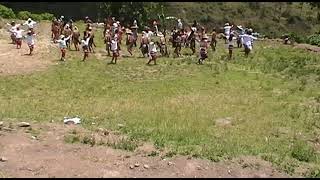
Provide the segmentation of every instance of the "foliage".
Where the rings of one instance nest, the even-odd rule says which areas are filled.
[[[308,37],[308,43],[312,45],[315,45],[320,46],[320,34],[315,34]]]
[[[10,8],[8,8],[0,4],[0,17],[3,18],[15,18],[15,15],[12,9]]]
[[[299,43],[303,43],[306,42],[306,37],[302,36],[303,35],[299,35],[296,33],[293,32],[289,33],[289,38],[295,42]]]
[[[44,13],[40,14],[41,16],[41,20],[50,20],[50,21],[54,19],[54,15],[49,13]]]
[[[26,20],[32,16],[32,15],[33,14],[28,11],[20,11],[19,13],[18,11],[17,18],[24,20]]]
[[[47,20],[52,20],[54,17],[54,15],[49,13],[45,13],[39,14],[32,13],[28,11],[20,11],[19,13],[18,11],[17,18],[24,20],[28,20],[26,19],[30,18],[36,21]]]
[[[303,161],[308,162],[313,160],[315,156],[315,153],[313,148],[312,148],[306,143],[302,141],[297,141],[294,145],[291,153],[292,157],[300,161]]]

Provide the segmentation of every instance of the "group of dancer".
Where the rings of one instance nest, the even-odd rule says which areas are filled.
[[[218,32],[214,28],[212,32],[210,41],[204,27],[199,25],[196,21],[190,26],[184,27],[181,19],[177,19],[177,24],[169,35],[164,27],[159,30],[160,23],[155,20],[150,27],[144,27],[140,39],[140,44],[139,48],[143,56],[149,58],[147,65],[152,62],[156,63],[158,55],[169,57],[170,55],[167,44],[171,43],[174,49],[173,57],[180,57],[182,47],[191,49],[193,55],[196,53],[196,43],[200,45],[198,63],[201,64],[208,58],[208,50],[211,46],[212,52],[216,51],[217,43],[217,38],[224,38],[229,54],[229,59],[232,59],[233,53],[233,49],[236,42],[238,48],[244,47],[245,56],[248,56],[253,46],[253,40],[258,39],[252,35],[253,29],[246,29],[241,26],[231,25],[227,23],[223,26],[224,32]],[[82,61],[86,60],[91,52],[94,53],[95,44],[94,39],[95,24],[87,16],[85,19],[86,27],[83,33],[82,39],[80,40],[81,34],[78,28],[71,19],[67,21],[62,15],[59,19],[55,18],[52,22],[51,33],[52,42],[58,43],[61,53],[61,60],[65,62],[66,52],[71,49],[72,43],[76,51],[80,51],[80,44],[84,54]],[[126,37],[126,44],[128,53],[133,57],[133,48],[137,47],[138,37],[138,24],[135,19],[130,27],[124,27],[114,18],[106,18],[103,23],[103,40],[105,44],[105,48],[108,56],[112,56],[111,63],[116,64],[121,51],[122,42],[122,38],[125,33]],[[35,34],[34,27],[37,23],[30,18],[23,24],[17,24],[13,21],[10,29],[12,42],[16,44],[17,48],[21,48],[22,39],[25,38],[29,47],[31,56],[34,46],[34,40]],[[24,30],[19,26],[28,26],[27,35],[23,35]],[[170,36],[167,42],[167,34]]]
[[[10,37],[12,41],[12,44],[15,44],[17,49],[20,49],[22,45],[22,40],[25,39],[29,48],[29,55],[32,55],[33,49],[34,49],[35,39],[36,34],[34,30],[34,27],[37,23],[30,18],[24,23],[19,24],[14,21],[13,21],[9,24],[8,22],[7,25],[11,26],[8,30],[10,33]],[[27,32],[24,36],[24,32],[25,30],[21,28],[24,27],[27,26]]]

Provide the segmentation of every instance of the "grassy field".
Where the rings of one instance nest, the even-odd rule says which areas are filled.
[[[91,129],[102,127],[120,131],[134,139],[153,142],[158,149],[168,148],[171,152],[167,155],[181,154],[210,159],[216,161],[246,155],[260,156],[266,160],[273,162],[280,169],[290,174],[297,174],[314,177],[319,175],[319,158],[317,146],[319,134],[320,93],[319,82],[319,55],[310,53],[287,46],[265,42],[255,42],[253,54],[249,58],[245,58],[241,49],[235,49],[235,58],[230,61],[226,60],[227,51],[223,42],[219,41],[217,52],[210,52],[208,61],[203,65],[196,65],[197,56],[177,58],[159,58],[159,65],[153,66],[146,66],[147,58],[139,58],[140,54],[136,48],[135,57],[121,58],[117,65],[109,65],[110,57],[104,56],[99,60],[91,56],[87,62],[80,62],[82,54],[72,51],[68,53],[68,59],[66,63],[61,63],[44,72],[39,72],[29,75],[19,75],[0,78],[0,119],[17,119],[32,120],[40,122],[48,122],[52,120],[62,123],[63,117],[79,115],[83,120],[82,126]],[[231,122],[231,126],[220,126],[215,120],[227,117]],[[191,53],[190,49],[183,49],[184,54]],[[124,127],[119,129],[118,125],[123,123]],[[102,47],[102,42],[98,41],[98,46]]]

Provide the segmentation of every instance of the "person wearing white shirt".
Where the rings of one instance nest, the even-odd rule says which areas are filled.
[[[252,35],[252,31],[249,30],[247,34],[241,35],[239,36],[241,36],[243,40],[243,44],[245,49],[245,54],[247,57],[252,49],[252,44],[253,40],[257,40],[257,38],[253,36]]]
[[[89,35],[81,41],[81,45],[84,53],[84,56],[82,61],[85,61],[86,57],[87,59],[89,55],[89,42],[91,37]]]
[[[115,39],[112,39],[111,42],[111,50],[113,54],[113,55],[112,59],[110,63],[112,64],[114,60],[115,61],[114,65],[115,64],[117,63],[117,59],[119,55],[118,50],[119,52],[118,43]]]
[[[23,35],[22,33],[25,31],[19,28],[21,27],[17,27],[17,28],[14,32],[16,40],[17,49],[20,49],[21,48]]]
[[[230,31],[233,26],[230,26],[229,23],[226,23],[224,27],[224,34],[226,38],[226,44],[228,40],[229,39]]]
[[[16,24],[13,20],[10,25],[8,22],[7,24],[8,26],[12,26],[7,30],[10,32],[10,37],[12,41],[12,44],[16,44],[16,40],[15,31],[16,31],[19,26],[20,28],[20,24]]]
[[[32,33],[33,32],[29,30],[27,33],[27,35],[25,37],[27,43],[30,51],[29,54],[30,55],[32,55],[32,53],[34,49],[35,39],[34,41],[36,34]]]
[[[30,17],[23,25],[27,25],[29,30],[31,30],[32,33],[34,33],[34,28],[37,23],[38,22],[33,21]]]
[[[72,36],[70,36],[66,38],[65,37],[64,35],[61,35],[59,40],[54,41],[57,43],[59,43],[59,47],[61,51],[61,61],[65,61],[66,52],[67,46],[67,42],[70,38]]]
[[[234,42],[234,38],[235,34],[233,33],[232,32],[229,36],[228,40],[228,44],[229,56],[229,60],[233,59],[232,58],[233,52]]]
[[[157,46],[152,40],[149,44],[149,53],[148,51],[149,56],[149,60],[147,64],[148,66],[152,60],[153,62],[154,60],[154,65],[156,65],[157,51]]]
[[[179,20],[178,18],[178,22],[177,26],[178,30],[182,30],[183,29],[183,25],[180,18]]]

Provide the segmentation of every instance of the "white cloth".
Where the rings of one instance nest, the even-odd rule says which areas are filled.
[[[224,29],[225,35],[228,36],[230,35],[230,30],[232,26],[225,26]]]
[[[27,25],[30,30],[30,28],[34,28],[34,26],[38,23],[36,22],[31,20],[30,24],[27,20],[23,25]]]
[[[69,40],[71,36],[68,37],[63,39],[64,40],[60,39],[55,42],[58,42],[59,44],[59,48],[63,49],[61,48],[67,48],[66,44],[66,40],[67,42]]]
[[[14,31],[16,38],[22,38],[23,36],[23,34],[21,34],[25,31],[21,29],[19,30]]]
[[[111,44],[111,50],[114,51],[118,50],[117,42],[116,41],[112,41]]]
[[[89,45],[90,37],[85,40],[82,40],[81,43],[82,47],[87,46]]]
[[[150,42],[149,47],[149,55],[151,52],[156,53],[157,52],[157,48],[156,44],[153,43],[152,45]]]
[[[34,45],[35,43],[34,39],[34,35],[26,35],[25,38],[26,36],[26,41],[28,45]]]
[[[255,41],[257,38],[251,35],[245,34],[244,35],[240,35],[240,37],[242,37],[243,44],[245,45],[250,49],[252,49],[252,44],[254,39]]]
[[[14,33],[17,29],[17,27],[21,26],[18,24],[14,25],[16,26],[11,26],[10,24],[6,23],[12,27],[9,29],[9,32]]]
[[[178,22],[178,24],[177,26],[179,27],[177,28],[181,30],[183,27],[183,26],[182,22]]]
[[[149,37],[153,36],[154,33],[152,31],[148,31],[147,35],[146,33],[147,38],[151,38]]]

